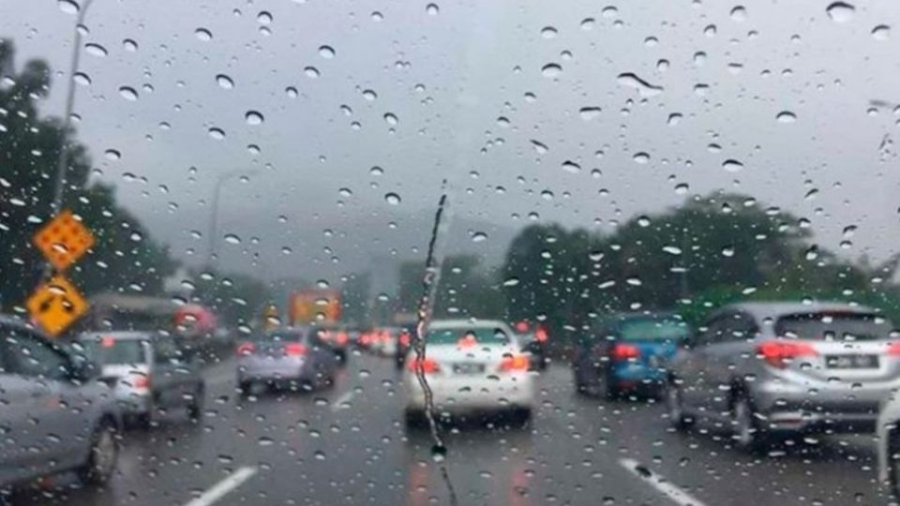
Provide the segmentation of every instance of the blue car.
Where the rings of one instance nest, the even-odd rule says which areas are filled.
[[[609,399],[616,399],[625,391],[639,391],[657,394],[664,383],[667,362],[675,355],[679,347],[689,336],[692,331],[679,315],[672,313],[624,313],[611,316],[593,334],[584,336],[577,344],[573,359],[573,369],[575,385],[578,392],[587,395],[599,395]]]

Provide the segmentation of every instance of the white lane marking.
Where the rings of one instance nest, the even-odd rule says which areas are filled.
[[[348,408],[348,406],[343,405],[349,402],[355,395],[355,391],[351,389],[339,397],[331,406],[331,410],[335,412],[339,410]]]
[[[204,492],[198,497],[187,503],[185,506],[210,506],[230,492],[238,487],[254,475],[256,474],[258,468],[250,466],[245,466],[240,468],[230,475],[215,485]]]
[[[673,501],[677,504],[685,506],[706,506],[703,502],[673,484],[657,473],[647,475],[637,470],[640,465],[638,461],[626,458],[619,459],[620,465],[632,474],[650,485]]]

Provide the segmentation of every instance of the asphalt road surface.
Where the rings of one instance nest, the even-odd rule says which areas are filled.
[[[335,386],[325,391],[301,394],[266,394],[240,401],[234,391],[234,364],[229,361],[209,368],[207,409],[202,424],[190,424],[182,413],[169,413],[161,427],[149,432],[127,431],[118,474],[104,491],[81,490],[71,476],[60,476],[45,481],[38,490],[22,492],[12,500],[15,505],[52,505],[141,506],[338,505],[345,504],[412,505],[451,504],[451,490],[459,505],[681,505],[805,505],[892,504],[885,489],[876,481],[873,439],[869,436],[812,439],[760,456],[744,455],[729,447],[727,435],[717,427],[700,426],[687,436],[669,431],[662,405],[634,400],[610,402],[575,395],[569,369],[553,365],[539,380],[539,408],[529,429],[489,430],[472,425],[446,435],[448,454],[441,463],[432,456],[430,436],[424,432],[407,433],[403,424],[401,379],[389,360],[368,355],[354,355]]]

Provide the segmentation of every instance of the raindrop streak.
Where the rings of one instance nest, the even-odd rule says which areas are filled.
[[[335,54],[335,50],[331,47],[327,45],[321,45],[318,50],[319,54],[322,58],[329,59],[334,58]]]
[[[797,118],[793,112],[789,111],[782,111],[777,114],[776,119],[779,123],[794,123]]]
[[[876,40],[883,41],[888,40],[891,30],[890,26],[886,25],[877,25],[872,29],[871,34]]]
[[[108,55],[108,51],[102,46],[98,44],[94,43],[89,43],[85,45],[85,49],[88,54],[99,57],[104,57]]]
[[[599,116],[601,112],[601,107],[584,107],[579,110],[580,118],[585,121],[589,121]]]
[[[138,99],[138,95],[137,91],[130,87],[126,86],[119,87],[119,94],[125,99],[131,101],[135,101]]]
[[[855,11],[855,7],[851,4],[840,1],[832,2],[827,8],[826,11],[829,17],[834,21],[840,23],[849,22],[853,18]]]
[[[248,125],[252,125],[254,126],[262,124],[264,121],[264,116],[260,113],[252,110],[247,112],[245,115],[245,119]]]
[[[228,76],[223,74],[216,75],[216,81],[221,88],[226,89],[231,89],[234,87],[234,83],[232,79]]]
[[[58,0],[58,6],[64,13],[69,14],[77,14],[80,9],[80,5],[73,0]]]
[[[637,89],[642,97],[652,97],[660,94],[664,89],[660,86],[656,86],[651,84],[632,73],[622,73],[617,77],[617,82],[621,85]]]
[[[548,63],[542,67],[541,71],[543,76],[549,78],[555,78],[559,76],[562,72],[562,68],[559,64],[553,63]]]
[[[389,193],[385,195],[385,200],[388,204],[393,205],[398,205],[401,203],[401,199],[399,195],[395,193]]]
[[[740,161],[733,159],[728,159],[722,163],[722,167],[727,171],[732,172],[737,172],[743,169],[744,165]]]
[[[204,28],[197,28],[194,33],[197,39],[201,41],[207,42],[213,39],[212,33],[208,30]]]

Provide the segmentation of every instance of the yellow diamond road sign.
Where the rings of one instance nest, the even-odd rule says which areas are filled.
[[[88,303],[75,287],[61,275],[55,275],[47,282],[40,285],[28,300],[26,306],[33,320],[37,322],[45,332],[52,336],[57,336],[84,314],[88,308]]]
[[[34,243],[54,267],[60,271],[64,270],[83,256],[94,243],[94,238],[89,229],[68,210],[63,210],[52,220],[38,231],[33,238]]]

